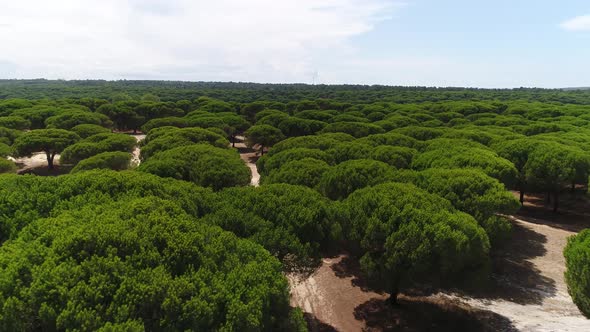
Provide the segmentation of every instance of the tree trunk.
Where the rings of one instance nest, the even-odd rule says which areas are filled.
[[[389,298],[385,301],[391,306],[395,306],[399,305],[398,300],[399,291],[399,287],[396,285],[391,288]]]
[[[54,169],[53,160],[55,155],[49,152],[46,152],[46,155],[48,163],[48,169],[50,170]]]
[[[525,194],[524,190],[521,190],[520,193],[520,201],[522,207],[524,204],[524,198]]]
[[[571,193],[574,194],[575,192],[575,182],[572,182],[571,187]]]
[[[554,199],[553,212],[556,213],[558,209],[558,201],[559,191],[555,191],[554,195]]]
[[[262,157],[264,154],[264,147],[265,146],[261,145],[261,150],[260,148],[261,154]]]
[[[546,205],[550,205],[551,203],[551,192],[547,192],[546,195]]]
[[[235,135],[231,135],[231,137],[232,147],[235,148]]]

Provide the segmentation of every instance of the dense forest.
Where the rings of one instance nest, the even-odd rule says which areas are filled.
[[[132,81],[88,81],[0,80],[0,157],[0,252],[0,331],[69,330],[135,331],[142,330],[307,331],[302,310],[290,306],[287,273],[310,273],[327,253],[345,252],[359,261],[361,270],[371,285],[387,292],[390,306],[398,306],[398,295],[411,288],[487,287],[495,251],[503,247],[513,230],[509,219],[531,195],[542,196],[550,210],[558,214],[564,197],[585,197],[590,174],[590,91],[526,89],[500,90],[371,86],[330,86]],[[569,292],[581,311],[590,318],[590,233],[585,231],[570,239],[565,252]],[[256,152],[260,186],[251,186],[252,175],[235,145],[243,143]],[[38,154],[47,161],[42,169],[22,169],[21,160]]]

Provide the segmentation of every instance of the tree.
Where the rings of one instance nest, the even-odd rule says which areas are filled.
[[[117,103],[113,104],[105,104],[101,106],[97,110],[97,112],[106,116],[113,122],[115,128],[121,131],[129,130],[133,130],[134,134],[138,128],[145,122],[145,118],[134,111],[132,107],[123,103]]]
[[[224,136],[207,129],[199,128],[190,128],[162,127],[151,130],[144,141],[141,150],[141,157],[142,161],[146,161],[152,156],[159,152],[182,146],[192,145],[197,143],[202,144],[208,144],[220,148],[227,148],[229,143]]]
[[[510,192],[497,180],[476,169],[428,169],[416,173],[411,182],[415,185],[431,193],[436,194],[450,201],[456,209],[468,213],[473,216],[486,231],[491,242],[495,244],[507,238],[511,227],[509,222],[497,215],[510,215],[516,212],[518,208],[518,203]]]
[[[265,185],[275,183],[282,183],[305,186],[311,188],[316,188],[320,181],[324,173],[330,169],[330,166],[324,161],[308,157],[298,160],[291,161],[284,164],[278,169],[271,171],[268,176],[261,177],[261,183]]]
[[[318,185],[320,192],[330,199],[336,200],[340,200],[345,198],[353,192],[358,189],[384,182],[390,181],[393,177],[394,173],[394,169],[390,166],[382,162],[371,160],[351,160],[339,164],[324,172],[322,177]]]
[[[234,150],[218,148],[205,144],[192,144],[194,145],[182,146],[160,152],[152,156],[138,167],[138,171],[154,174],[163,177],[169,177],[192,182],[201,186],[219,190],[226,187],[237,186],[247,186],[250,182],[251,174],[250,170],[239,157],[238,153]]]
[[[102,114],[85,111],[72,111],[70,112],[63,112],[56,115],[50,117],[46,119],[45,123],[48,128],[53,128],[70,130],[72,128],[80,124],[93,124],[102,126],[108,128],[112,126],[112,121],[106,116]]]
[[[257,244],[190,217],[174,201],[153,197],[139,198],[123,198],[112,203],[88,202],[84,206],[62,212],[48,219],[40,219],[24,230],[16,241],[4,244],[0,249],[0,304],[3,309],[0,318],[0,325],[7,330],[186,330],[216,331],[221,330],[256,331],[291,330],[288,282],[282,274],[280,262]],[[35,241],[38,236],[47,241]],[[19,274],[28,276],[24,280]]]
[[[220,192],[218,200],[232,203],[217,211],[209,220],[225,229],[233,232],[239,236],[252,239],[262,245],[275,256],[283,260],[286,270],[306,268],[315,264],[319,261],[321,250],[330,249],[341,236],[340,225],[332,220],[329,201],[312,189],[304,187],[285,184],[271,184],[258,187],[242,187],[228,188]]]
[[[107,133],[111,132],[110,130],[101,126],[92,124],[81,124],[72,128],[71,131],[77,133],[80,137],[84,139],[97,134],[103,133]]]
[[[326,125],[321,132],[324,133],[329,133],[340,132],[349,134],[357,138],[364,137],[375,134],[379,134],[384,132],[383,128],[376,125],[362,122],[337,122]]]
[[[51,171],[54,167],[53,161],[56,154],[61,153],[64,149],[80,140],[80,138],[76,133],[61,129],[38,129],[26,133],[16,139],[13,145],[13,147],[17,157],[31,156],[35,152],[43,151],[46,155],[48,163],[48,167]]]
[[[312,158],[325,161],[326,162],[330,162],[330,156],[325,152],[317,149],[299,148],[294,148],[292,149],[288,149],[272,155],[268,154],[257,161],[257,167],[260,174],[266,175],[275,170],[280,170],[285,163],[306,158]]]
[[[361,256],[361,267],[368,278],[386,289],[390,295],[389,303],[396,304],[399,292],[405,287],[415,286],[421,282],[450,283],[457,280],[469,280],[483,271],[489,260],[489,241],[484,231],[470,215],[454,210],[450,203],[441,197],[429,193],[409,184],[387,183],[356,191],[345,200],[341,209],[345,237],[350,244],[354,252]]]
[[[71,171],[71,173],[77,173],[77,172],[95,169],[109,169],[118,171],[128,169],[130,165],[132,155],[127,152],[123,152],[115,151],[113,152],[106,152],[100,153],[86,159],[81,160]]]
[[[399,169],[405,169],[410,167],[412,163],[414,156],[418,154],[417,150],[411,148],[399,146],[392,146],[382,145],[384,146],[379,146],[373,149],[372,150],[370,155],[371,159],[387,163],[389,165]]]
[[[284,139],[283,133],[278,129],[274,127],[267,125],[255,125],[248,129],[245,133],[247,140],[248,146],[252,147],[255,145],[260,145],[260,151],[263,156],[264,154],[264,147],[270,147]]]
[[[525,172],[527,180],[531,185],[548,193],[548,196],[553,193],[553,211],[557,212],[559,204],[559,194],[562,188],[573,182],[583,174],[587,174],[590,169],[590,158],[585,154],[573,148],[554,143],[545,143],[537,146],[530,154],[525,167]]]
[[[30,121],[19,116],[6,116],[4,117],[0,117],[0,127],[2,127],[19,130],[23,130],[28,129],[32,126]]]
[[[518,172],[516,187],[520,193],[520,201],[521,205],[524,205],[524,200],[525,192],[527,189],[527,176],[525,167],[528,161],[530,153],[531,153],[539,143],[530,139],[518,139],[516,140],[512,140],[501,142],[493,146],[500,156],[512,162],[515,166]]]
[[[565,278],[568,286],[568,291],[574,302],[586,317],[590,319],[590,269],[588,268],[590,265],[590,229],[586,229],[576,235],[569,238],[564,253],[566,264]]]
[[[100,133],[86,138],[64,149],[61,155],[61,159],[62,163],[76,164],[82,160],[86,159],[103,152],[110,152],[117,151],[130,153],[134,150],[137,143],[136,139],[132,136],[124,134],[104,133]]]

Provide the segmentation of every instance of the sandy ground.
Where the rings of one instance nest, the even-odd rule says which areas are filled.
[[[141,163],[140,156],[140,150],[141,152],[139,145],[137,145],[133,152],[132,151],[133,156],[131,160],[131,165],[138,165]],[[138,134],[134,135],[131,136],[134,136],[138,143],[138,144],[145,139],[146,135],[142,134]]]
[[[29,170],[37,168],[46,167],[47,165],[47,158],[45,153],[42,152],[33,154],[31,157],[16,158],[8,157],[8,159],[14,161],[17,165],[19,173]],[[54,159],[54,165],[59,165],[60,157],[58,153]]]
[[[259,186],[260,176],[257,170],[256,162],[260,156],[252,149],[247,147],[243,141],[244,137],[240,136],[236,136],[237,141],[235,144],[235,148],[237,148],[240,154],[241,159],[245,162],[248,167],[249,167],[252,174],[251,181],[251,185],[256,187]]]
[[[491,331],[590,331],[590,320],[583,317],[569,296],[564,279],[565,264],[563,250],[568,237],[590,224],[588,216],[572,215],[566,211],[556,215],[545,208],[529,204],[512,219],[514,227],[511,239],[502,250],[496,253],[494,259],[494,270],[490,289],[475,294],[462,291],[447,291],[429,295],[401,296],[401,307],[393,309],[385,304],[386,294],[376,293],[364,287],[357,267],[351,269],[350,259],[346,256],[324,259],[320,268],[311,276],[301,279],[289,275],[292,292],[291,304],[303,309],[313,331],[321,331]]]

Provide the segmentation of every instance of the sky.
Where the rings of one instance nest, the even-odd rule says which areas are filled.
[[[457,86],[491,88],[534,87],[552,88],[590,86],[590,0],[580,0],[314,0],[0,0],[0,78],[97,79],[138,79],[204,81],[230,81],[272,83],[371,84],[415,86]]]

